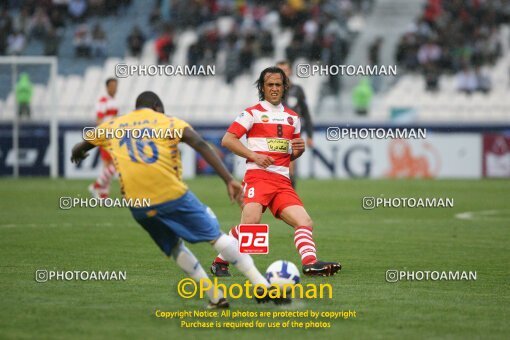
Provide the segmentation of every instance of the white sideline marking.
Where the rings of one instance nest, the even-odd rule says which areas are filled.
[[[465,220],[486,219],[503,219],[506,217],[502,216],[497,216],[500,211],[501,210],[486,210],[482,211],[478,211],[464,212],[456,214],[455,217],[459,219]]]
[[[83,226],[104,227],[109,227],[113,226],[113,224],[109,222],[105,222],[107,223],[93,223],[95,224],[87,223],[61,223],[37,224],[33,223],[21,224],[0,224],[0,228],[5,228],[26,227],[72,227]]]

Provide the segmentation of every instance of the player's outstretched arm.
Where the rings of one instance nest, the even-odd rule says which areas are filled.
[[[252,160],[258,165],[264,168],[266,168],[274,163],[274,159],[269,156],[258,154],[252,151],[245,146],[243,144],[236,135],[228,131],[224,136],[222,140],[222,145],[228,149],[235,154],[241,157]]]
[[[88,151],[94,148],[96,146],[86,141],[82,141],[74,146],[72,150],[71,161],[77,164],[78,163],[82,160],[88,157]]]
[[[240,183],[235,180],[223,162],[209,145],[195,130],[190,127],[184,129],[182,140],[181,141],[191,146],[196,151],[201,154],[204,159],[212,166],[219,176],[223,179],[226,184],[230,200],[240,202],[242,193],[242,188]]]

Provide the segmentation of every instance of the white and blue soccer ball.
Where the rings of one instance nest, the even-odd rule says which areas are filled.
[[[266,274],[266,278],[270,284],[278,285],[281,288],[283,288],[285,284],[298,284],[300,281],[300,273],[296,265],[288,261],[279,260],[272,263],[267,269]]]

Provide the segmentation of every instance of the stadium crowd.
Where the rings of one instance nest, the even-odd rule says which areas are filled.
[[[501,54],[500,24],[509,22],[510,16],[510,2],[503,0],[428,0],[421,15],[410,28],[401,38],[397,48],[396,59],[400,66],[412,72],[419,72],[424,75],[427,91],[439,91],[439,77],[444,74],[455,74],[457,78],[457,87],[459,91],[470,93],[476,91],[489,92],[491,87],[491,80],[484,70],[484,66],[493,65]]]
[[[100,24],[96,24],[91,30],[89,26],[89,18],[111,15],[118,15],[128,7],[132,0],[5,0],[0,5],[0,55],[21,55],[31,41],[38,40],[44,43],[44,55],[58,55],[59,45],[65,29],[70,24],[77,24],[74,34],[74,41],[75,55],[89,57],[93,56],[102,57],[106,56],[107,37]]]
[[[312,1],[296,0],[280,1],[272,0],[268,1],[200,0],[186,1],[182,0],[170,1],[161,0],[156,3],[149,20],[154,30],[160,30],[160,36],[155,43],[160,63],[168,62],[175,48],[174,31],[192,27],[198,34],[198,40],[190,46],[187,54],[189,65],[217,63],[218,51],[223,48],[228,53],[219,66],[224,72],[227,83],[231,83],[237,75],[250,71],[255,59],[274,56],[276,37],[271,33],[278,27],[284,29],[288,28],[292,30],[292,37],[289,45],[286,49],[286,57],[291,63],[300,58],[329,64],[342,62],[346,56],[353,36],[347,25],[349,18],[370,10],[373,0],[318,0]],[[333,91],[338,91],[337,77],[330,84]]]

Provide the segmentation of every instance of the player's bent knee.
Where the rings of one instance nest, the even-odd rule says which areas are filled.
[[[308,227],[313,228],[313,220],[309,217],[302,217],[304,218],[300,218],[295,221],[292,226],[294,228],[298,228],[304,226]]]
[[[260,217],[256,216],[247,216],[245,219],[243,215],[243,219],[242,224],[259,224],[261,219]]]

